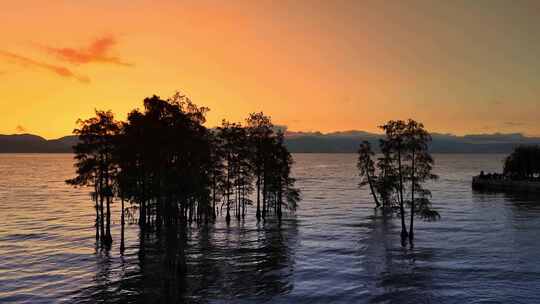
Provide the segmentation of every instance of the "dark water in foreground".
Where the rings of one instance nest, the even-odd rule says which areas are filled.
[[[193,228],[189,233],[188,274],[176,279],[178,286],[171,286],[157,240],[147,237],[140,239],[136,224],[128,227],[126,251],[123,256],[118,252],[119,242],[115,242],[110,252],[95,250],[93,228],[94,210],[86,189],[72,189],[62,182],[73,173],[71,155],[0,155],[0,302],[48,303],[53,302],[165,302],[174,298],[178,302],[203,303],[540,303],[540,199],[536,197],[471,192],[470,177],[481,170],[494,171],[500,168],[503,155],[436,155],[437,171],[442,178],[433,185],[434,203],[443,219],[435,223],[420,223],[417,227],[415,249],[404,249],[400,246],[398,221],[383,219],[374,213],[368,191],[358,190],[354,155],[332,154],[296,154],[294,172],[304,195],[296,216],[286,218],[279,227],[273,220],[258,225],[251,216],[240,224],[233,220],[228,228],[222,220],[213,226],[202,229]],[[114,224],[113,237],[119,237],[117,218]]]

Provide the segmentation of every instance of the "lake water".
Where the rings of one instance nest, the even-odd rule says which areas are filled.
[[[58,302],[93,303],[97,302],[184,303],[509,303],[540,303],[540,198],[532,196],[472,192],[470,184],[471,177],[481,171],[499,171],[504,155],[435,155],[437,172],[441,179],[431,185],[434,205],[443,217],[439,222],[417,223],[415,249],[401,248],[397,219],[386,219],[375,213],[368,190],[358,190],[354,154],[296,154],[294,172],[303,197],[296,215],[286,217],[280,226],[273,220],[257,224],[252,213],[243,223],[232,220],[228,227],[222,219],[210,227],[190,227],[187,251],[188,273],[171,281],[159,250],[159,241],[150,236],[140,237],[137,225],[129,225],[126,232],[126,250],[122,256],[119,251],[118,209],[116,205],[113,229],[114,244],[110,252],[96,249],[93,223],[94,211],[87,189],[71,189],[63,181],[73,175],[71,155],[0,155],[0,302],[43,303]]]

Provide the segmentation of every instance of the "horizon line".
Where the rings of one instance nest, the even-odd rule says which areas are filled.
[[[456,137],[477,136],[492,136],[496,135],[503,136],[514,135],[521,136],[527,138],[540,138],[540,133],[539,135],[533,134],[528,134],[524,132],[510,132],[494,131],[496,132],[472,133],[457,134],[449,132],[430,132],[431,135],[452,136]],[[293,135],[297,134],[301,136],[302,135],[324,135],[322,136],[333,135],[339,133],[346,133],[359,132],[366,133],[370,135],[377,135],[381,136],[385,134],[356,129],[340,130],[327,132],[317,131],[305,131],[287,130],[286,128],[285,134]],[[1,133],[0,132],[0,136],[7,136],[26,135],[37,136],[42,138],[46,140],[55,140],[70,136],[77,136],[73,134],[67,134],[62,136],[56,137],[48,137],[34,133],[26,132],[16,132],[11,134]],[[217,128],[217,126],[209,128],[210,129]]]

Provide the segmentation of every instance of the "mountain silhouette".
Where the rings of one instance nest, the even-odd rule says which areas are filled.
[[[490,134],[483,134],[459,136],[448,134],[432,133],[433,140],[430,145],[431,152],[436,153],[511,153],[515,146],[523,145],[540,144],[540,137],[527,137],[519,133],[505,134],[498,133]],[[382,135],[361,131],[356,131],[333,132],[324,134],[320,132],[288,132],[286,135],[286,144],[289,150],[294,153],[353,153],[357,151],[360,144],[363,140],[369,141],[373,147],[378,147],[378,142]]]
[[[39,136],[30,134],[14,134],[12,135],[0,135],[0,153],[68,153],[72,152],[72,147],[78,140],[76,136],[65,136],[57,139],[49,140]]]
[[[502,134],[504,133],[466,135],[462,136],[434,133],[430,148],[433,153],[510,153],[516,146],[523,145],[540,144],[540,137],[529,137],[519,133]],[[355,153],[360,143],[364,140],[370,141],[375,148],[382,135],[362,131],[352,130],[328,133],[314,132],[295,132],[287,131],[285,143],[291,153]],[[31,134],[16,134],[12,135],[0,135],[0,153],[72,153],[72,147],[77,141],[77,137],[72,135],[50,140]]]

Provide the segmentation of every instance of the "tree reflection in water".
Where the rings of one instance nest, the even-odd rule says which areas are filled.
[[[377,209],[367,225],[370,231],[363,242],[366,248],[362,252],[365,256],[363,267],[366,273],[366,279],[369,296],[366,300],[370,303],[394,303],[398,298],[400,303],[433,303],[432,291],[435,284],[433,280],[433,269],[425,266],[433,260],[435,254],[434,249],[422,244],[413,248],[405,248],[396,245],[398,227],[388,214],[384,214]]]
[[[106,302],[111,303],[177,303],[188,302],[203,303],[215,301],[229,301],[235,299],[251,299],[263,302],[277,295],[289,293],[293,287],[291,278],[294,268],[294,254],[298,239],[297,221],[293,217],[280,220],[267,219],[265,223],[258,224],[251,222],[228,226],[224,223],[190,228],[184,238],[147,233],[140,236],[138,252],[131,260],[128,256],[119,269],[111,270],[111,257],[105,252],[100,258],[94,287],[82,292],[77,302],[84,303]],[[187,239],[185,260],[181,261],[178,255],[174,254]],[[183,273],[177,270],[184,262],[187,270]]]

